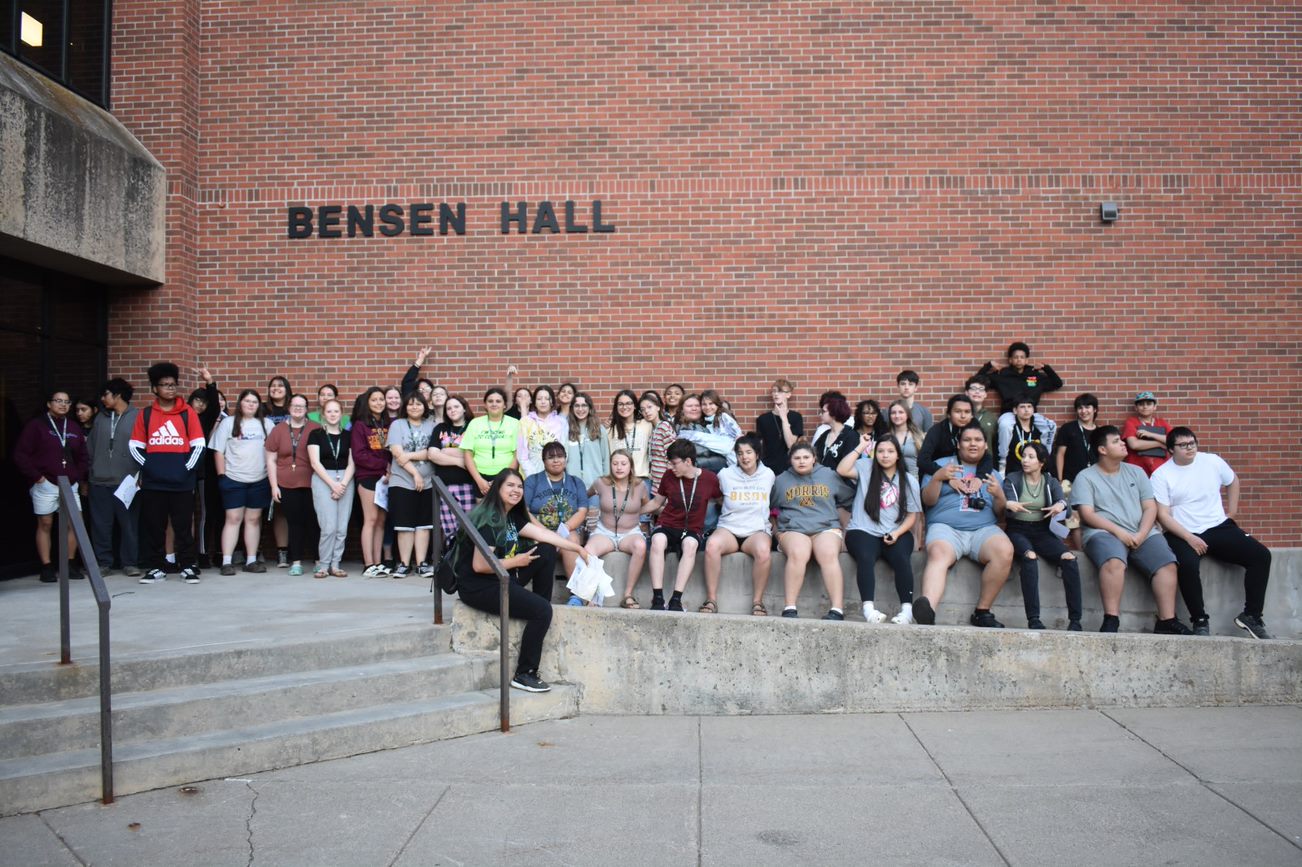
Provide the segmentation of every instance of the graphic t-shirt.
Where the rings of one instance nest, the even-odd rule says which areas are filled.
[[[748,475],[738,466],[729,466],[719,472],[718,481],[723,497],[722,511],[717,526],[739,538],[759,532],[769,533],[770,494],[775,480],[775,473],[764,464],[760,464],[752,475]]]
[[[214,431],[209,448],[224,455],[225,461],[225,475],[229,480],[244,483],[257,482],[267,478],[265,443],[273,428],[269,420],[243,419],[238,438],[234,436],[234,416],[228,416],[219,423]]]
[[[992,498],[984,486],[970,494],[961,494],[952,488],[948,482],[940,484],[940,493],[936,504],[926,509],[926,522],[944,524],[958,530],[969,531],[997,524]],[[978,478],[977,466],[963,463],[963,479]],[[942,468],[956,461],[956,457],[942,457],[935,463]],[[920,488],[926,488],[932,478],[931,474],[923,476]],[[997,483],[1002,484],[1002,477],[997,473],[991,472]]]
[[[527,477],[525,481],[525,502],[531,514],[548,529],[554,530],[571,519],[580,508],[586,508],[588,501],[586,487],[577,477],[567,474],[560,481],[552,481],[544,471]]]
[[[430,447],[439,449],[460,448],[466,428],[465,424],[458,426],[446,421],[437,424],[432,435]],[[435,474],[446,485],[473,485],[473,480],[469,473],[463,467],[435,465]]]
[[[506,416],[492,422],[486,414],[471,419],[462,437],[460,449],[471,452],[477,470],[482,477],[488,478],[508,467],[516,456],[516,448],[520,430],[520,421]]]
[[[847,530],[860,530],[879,537],[883,537],[898,527],[907,514],[922,511],[920,492],[916,476],[907,472],[906,468],[898,466],[894,480],[881,479],[878,521],[873,521],[866,511],[864,501],[869,485],[873,463],[871,457],[863,456],[855,464],[858,479],[857,492],[854,499]]]
[[[435,426],[434,422],[427,418],[414,426],[407,417],[395,421],[390,425],[388,433],[388,446],[399,445],[406,452],[417,452],[428,448]],[[415,490],[413,475],[396,460],[391,463],[390,486],[394,488]],[[409,461],[410,465],[421,475],[424,489],[428,489],[430,481],[434,474],[433,464],[427,460]]]

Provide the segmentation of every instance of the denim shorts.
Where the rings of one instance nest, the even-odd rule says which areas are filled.
[[[224,509],[230,510],[243,508],[259,510],[266,510],[271,505],[271,494],[269,481],[265,478],[255,482],[238,482],[224,475],[219,477],[219,488]]]

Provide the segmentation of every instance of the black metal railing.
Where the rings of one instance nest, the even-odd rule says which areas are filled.
[[[441,563],[445,543],[440,516],[439,503],[447,504],[458,525],[486,561],[491,564],[499,580],[500,598],[500,648],[499,655],[500,677],[500,724],[502,733],[510,730],[509,685],[508,664],[510,638],[509,625],[509,574],[476,529],[469,521],[467,515],[447,489],[443,482],[435,476],[432,480],[434,496],[434,515],[430,555],[431,562],[437,566]],[[439,625],[443,623],[442,591],[435,580],[431,588],[434,598],[434,624]]]
[[[109,804],[114,802],[113,788],[109,613],[111,601],[97,562],[74,490],[66,476],[59,476],[60,506],[57,533],[58,537],[61,665],[71,665],[68,529],[73,531],[98,609],[99,617],[99,672],[102,803]]]

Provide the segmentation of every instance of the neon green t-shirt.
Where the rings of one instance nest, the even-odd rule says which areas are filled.
[[[505,415],[497,422],[490,421],[486,414],[471,419],[462,437],[460,448],[472,453],[476,468],[481,476],[488,478],[508,467],[514,458],[520,429],[520,421]]]

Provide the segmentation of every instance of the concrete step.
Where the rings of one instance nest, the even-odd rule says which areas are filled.
[[[215,646],[116,657],[112,658],[112,687],[115,695],[231,680],[326,669],[423,656],[450,650],[450,626],[412,625],[381,630],[335,633],[314,640],[225,642]],[[91,661],[64,666],[44,661],[0,666],[0,706],[15,705],[98,696],[98,664]]]
[[[1243,569],[1205,557],[1200,571],[1213,634],[1239,636],[1246,634],[1232,623],[1243,607]],[[1276,556],[1265,603],[1265,621],[1277,638],[1302,638],[1299,557]],[[940,624],[966,625],[979,596],[980,567],[965,558],[950,570],[946,592],[936,615]],[[723,557],[718,600],[720,614],[750,614],[752,602],[752,562],[749,555],[738,553]],[[1127,632],[1152,631],[1155,615],[1150,583],[1133,570],[1127,570],[1121,605],[1121,630]],[[1067,628],[1065,594],[1055,566],[1042,562],[1038,570],[1042,619],[1051,630]],[[1083,622],[1086,630],[1099,628],[1102,617],[1097,571],[1082,552],[1077,552],[1082,584]],[[1008,626],[1026,626],[1019,568],[1016,563],[992,610]],[[819,567],[810,564],[796,603],[802,616],[822,616],[830,605]],[[893,573],[885,562],[878,562],[875,572],[875,607],[892,615],[900,609]],[[785,556],[776,550],[772,555],[770,577],[763,600],[771,615],[780,615],[783,605]],[[858,619],[861,606],[855,561],[845,552],[840,555],[846,616]],[[624,592],[629,556],[613,552],[602,559],[607,571],[613,578],[617,597],[605,603],[617,607]],[[684,598],[685,609],[695,612],[705,598],[702,555],[698,555]],[[651,590],[645,568],[633,592],[644,609],[650,606]],[[920,591],[926,553],[916,551],[912,558],[915,594]],[[671,585],[677,566],[677,555],[669,555],[666,564],[666,581]],[[557,581],[553,601],[564,602],[569,596],[562,579]],[[1178,602],[1178,614],[1187,622],[1189,618],[1182,602]]]
[[[495,730],[499,724],[498,691],[493,689],[469,691],[417,701],[377,705],[316,716],[120,745],[114,751],[115,790],[118,796],[201,780],[257,772]],[[99,798],[99,749],[84,749],[52,754],[0,761],[0,813],[7,815],[91,801]],[[578,691],[573,685],[554,684],[551,692],[543,694],[512,693],[512,725],[576,716],[578,709]]]
[[[496,685],[497,668],[486,658],[469,658],[446,653],[429,656],[383,661],[362,665],[279,674],[115,695],[113,699],[113,724],[117,745],[181,737],[210,727],[215,720],[237,720],[246,726],[402,701],[415,696],[447,695]],[[97,748],[99,740],[99,701],[98,696],[0,708],[0,759]]]

